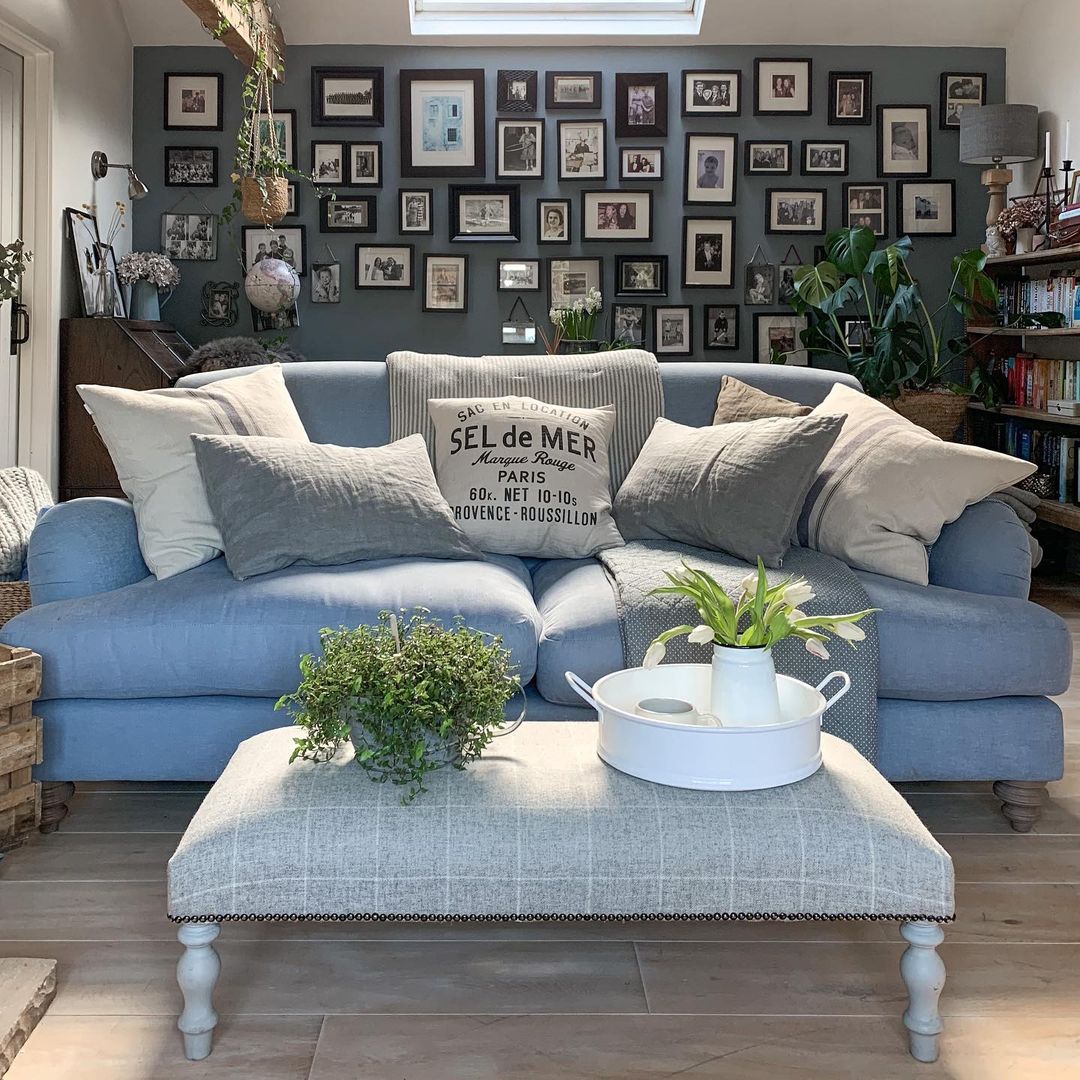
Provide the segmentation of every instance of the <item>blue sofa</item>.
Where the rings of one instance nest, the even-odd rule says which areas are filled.
[[[569,667],[590,681],[623,664],[613,594],[600,565],[592,560],[526,560],[498,555],[481,564],[407,558],[322,568],[295,566],[240,583],[231,578],[221,558],[162,582],[150,576],[140,555],[131,507],[120,499],[86,498],[55,506],[42,514],[31,541],[29,565],[34,607],[6,625],[4,640],[33,648],[44,657],[45,762],[37,773],[45,780],[208,780],[216,777],[241,739],[289,720],[273,704],[298,683],[298,656],[317,647],[320,627],[370,622],[381,609],[423,604],[442,617],[463,614],[471,625],[502,634],[520,667],[533,718],[590,718],[562,679]],[[1003,780],[1000,791],[1016,825],[1030,828],[1044,784],[1063,773],[1063,731],[1060,710],[1048,697],[1066,690],[1071,672],[1071,638],[1061,618],[1027,600],[1031,570],[1027,534],[1011,510],[993,500],[973,506],[946,528],[930,553],[930,586],[923,587],[859,571],[872,604],[880,608],[880,769],[892,780]],[[336,362],[285,365],[285,379],[312,441],[357,446],[379,445],[389,439],[388,386],[385,364]],[[691,425],[710,424],[721,375],[728,374],[788,398],[815,405],[843,375],[804,368],[712,363],[662,364],[667,417]],[[235,371],[187,377],[188,386],[235,375]]]

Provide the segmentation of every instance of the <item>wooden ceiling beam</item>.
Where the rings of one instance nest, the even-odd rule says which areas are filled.
[[[182,0],[185,4],[200,20],[205,29],[213,36],[221,40],[235,57],[249,69],[252,65],[257,48],[247,12],[244,7],[230,0]],[[275,21],[268,0],[253,0],[251,17],[264,32],[274,54],[269,60],[276,80],[280,81],[283,75],[285,42],[283,33]],[[224,24],[228,28],[218,34],[218,27]]]

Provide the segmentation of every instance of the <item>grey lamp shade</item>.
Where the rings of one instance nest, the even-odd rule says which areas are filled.
[[[1008,164],[1033,160],[1038,156],[1038,108],[1032,105],[1016,104],[994,104],[975,108],[965,108],[960,117],[960,159],[962,163],[976,165]]]

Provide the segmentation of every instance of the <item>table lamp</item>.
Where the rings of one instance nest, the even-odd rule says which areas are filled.
[[[995,225],[1006,204],[1006,190],[1014,178],[1013,172],[1005,165],[1033,160],[1038,156],[1038,108],[1032,105],[1016,104],[994,104],[975,108],[965,108],[960,117],[960,161],[966,164],[991,166],[981,174],[981,183],[989,190],[990,198],[986,222],[987,226]]]

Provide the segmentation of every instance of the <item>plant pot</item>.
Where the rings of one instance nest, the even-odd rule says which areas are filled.
[[[900,397],[886,402],[896,411],[907,419],[944,440],[951,441],[965,417],[970,397],[941,388],[926,390],[903,390]]]
[[[560,341],[557,351],[560,354],[584,354],[598,351],[599,347],[599,341],[595,339],[569,339],[565,338]]]
[[[129,307],[129,318],[134,320],[153,321],[160,321],[160,303],[159,290],[152,282],[140,280],[132,284]]]
[[[257,225],[275,225],[285,217],[288,210],[288,182],[285,177],[273,176],[244,176],[240,182],[242,213],[247,220]]]
[[[1034,242],[1035,230],[1031,227],[1021,227],[1016,229],[1015,240],[1015,254],[1024,254],[1031,253],[1034,249]]]
[[[724,727],[759,726],[780,723],[781,716],[775,668],[770,648],[745,648],[716,645],[713,651],[711,678],[711,711]]]
[[[426,743],[429,749],[427,758],[435,767],[440,768],[459,763],[462,758],[459,738],[440,739],[436,734],[429,734],[426,738]],[[350,738],[358,754],[369,746],[363,726],[359,724],[353,724],[350,730]]]

